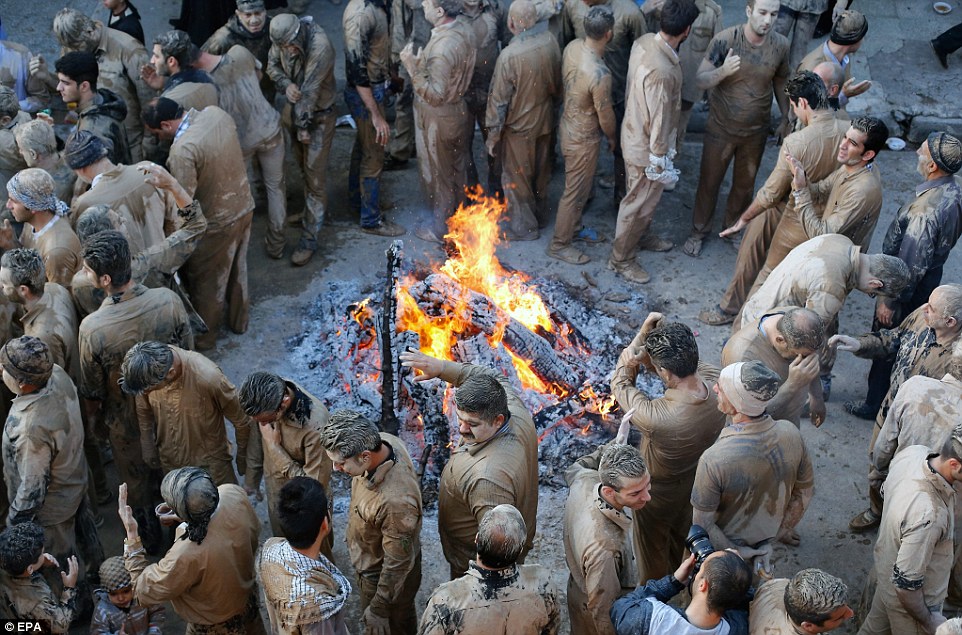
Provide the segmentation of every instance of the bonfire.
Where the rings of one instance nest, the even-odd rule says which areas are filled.
[[[619,412],[606,380],[624,343],[612,317],[577,299],[561,281],[533,277],[503,265],[496,254],[500,239],[499,223],[505,211],[503,202],[471,189],[468,200],[449,220],[447,261],[425,265],[407,262],[400,256],[402,244],[398,240],[387,253],[387,281],[381,292],[345,301],[347,295],[361,292],[357,282],[331,283],[331,289],[313,306],[311,327],[296,343],[296,353],[306,357],[313,373],[304,379],[334,408],[351,407],[365,411],[389,431],[397,430],[420,463],[426,501],[430,500],[451,448],[458,442],[452,390],[439,380],[419,384],[397,361],[398,354],[410,346],[436,358],[472,363],[496,369],[507,377],[532,412],[539,431],[539,462],[543,482],[558,484],[569,463],[613,435]]]

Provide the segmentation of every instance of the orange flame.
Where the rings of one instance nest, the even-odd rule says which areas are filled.
[[[505,204],[497,198],[485,197],[479,187],[468,190],[469,204],[462,204],[448,222],[449,233],[444,236],[453,244],[456,255],[450,258],[440,267],[440,271],[466,287],[489,297],[498,307],[533,331],[539,327],[546,331],[556,331],[548,309],[534,287],[528,284],[529,278],[521,272],[506,272],[494,252],[500,241],[499,219],[505,210]],[[397,295],[397,331],[412,331],[420,334],[420,350],[426,354],[443,359],[452,360],[452,349],[460,335],[475,329],[456,316],[470,314],[463,305],[456,306],[445,316],[435,317],[426,315],[405,288],[415,281],[410,279],[402,282]],[[528,361],[511,353],[512,362],[523,386],[543,393],[566,394],[564,388],[546,383],[532,369]],[[499,346],[506,324],[500,324],[493,335],[488,338],[492,347]]]

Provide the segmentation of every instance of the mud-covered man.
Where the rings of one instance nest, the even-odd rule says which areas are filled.
[[[560,625],[558,593],[551,582],[549,572],[539,565],[517,564],[525,549],[527,529],[521,513],[511,505],[501,504],[488,510],[480,521],[475,539],[476,555],[465,575],[440,586],[429,599],[417,631],[418,635],[456,635],[460,633],[484,633],[488,635],[557,635]]]
[[[536,527],[538,495],[537,436],[532,416],[504,375],[482,367],[437,359],[409,349],[400,355],[403,365],[419,372],[415,382],[439,378],[455,387],[455,403],[461,442],[453,451],[441,477],[438,506],[440,541],[453,578],[463,575],[476,551],[475,540],[479,522],[490,509],[504,502],[516,507],[525,518],[527,536],[518,559],[522,561],[532,544]]]
[[[366,635],[408,635],[417,630],[417,615],[414,602],[421,580],[421,500],[420,483],[404,442],[396,436],[380,432],[374,422],[353,410],[341,410],[333,414],[324,429],[322,439],[325,450],[335,469],[351,477],[351,499],[346,538],[360,593]]]
[[[741,362],[724,367],[715,386],[719,409],[731,418],[731,424],[723,430],[717,442],[703,454],[699,462],[692,492],[693,522],[707,531],[716,549],[733,548],[757,570],[771,571],[770,561],[774,540],[791,534],[804,513],[814,492],[814,477],[811,460],[798,429],[788,421],[776,421],[765,410],[776,393],[780,382],[778,375],[759,362]]]

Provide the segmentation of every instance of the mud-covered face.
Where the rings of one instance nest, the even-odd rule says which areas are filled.
[[[15,303],[21,304],[25,303],[23,297],[18,288],[18,286],[14,284],[12,273],[9,268],[0,268],[0,287],[4,296],[9,300]]]
[[[370,469],[371,461],[371,452],[366,451],[354,456],[345,458],[336,452],[326,451],[327,455],[332,460],[334,470],[339,471],[352,477],[361,476],[365,474]]]
[[[246,11],[236,10],[235,12],[239,21],[246,30],[253,34],[261,32],[266,24],[266,20],[267,14],[266,10],[252,11]]]
[[[483,443],[494,436],[504,423],[504,415],[497,415],[492,422],[485,421],[478,413],[470,413],[460,409],[457,409],[459,431],[466,444],[470,445]]]
[[[622,487],[618,490],[610,489],[610,494],[612,499],[616,505],[622,508],[626,507],[634,511],[642,509],[651,499],[651,479],[650,474],[645,474],[643,477],[629,479],[627,478],[622,478]]]
[[[754,7],[747,7],[746,11],[748,18],[748,24],[751,30],[758,36],[764,36],[768,34],[773,27],[777,17],[780,6],[779,0],[756,0]]]

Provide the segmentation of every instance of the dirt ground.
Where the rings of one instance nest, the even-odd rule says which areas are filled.
[[[287,340],[305,329],[305,309],[330,283],[342,280],[374,280],[383,267],[382,253],[390,241],[362,233],[346,203],[347,166],[354,135],[350,128],[338,128],[329,168],[329,212],[320,251],[308,266],[295,269],[286,261],[268,260],[262,245],[266,220],[262,198],[255,213],[249,256],[251,319],[247,334],[224,336],[211,356],[237,385],[253,370],[270,370],[283,374],[295,371]],[[776,547],[776,575],[788,576],[805,567],[820,567],[843,578],[849,585],[851,603],[856,605],[871,557],[874,534],[860,535],[848,532],[847,521],[867,503],[866,450],[871,431],[869,422],[855,419],[844,412],[843,402],[863,396],[868,363],[842,352],[837,363],[827,421],[819,430],[804,421],[801,430],[815,463],[816,494],[799,528],[803,543],[797,548]],[[536,276],[555,277],[580,286],[586,271],[597,280],[600,288],[644,296],[650,308],[691,326],[698,337],[702,358],[716,365],[730,327],[705,327],[694,316],[718,299],[727,284],[736,257],[731,245],[717,239],[707,242],[700,258],[688,258],[678,248],[666,254],[643,254],[639,260],[652,275],[652,282],[642,287],[631,286],[605,269],[617,211],[610,191],[597,186],[596,195],[585,213],[585,223],[609,238],[609,243],[585,248],[593,260],[584,267],[566,265],[543,255],[552,229],[547,229],[538,241],[500,245],[498,254],[504,264]],[[415,218],[425,210],[413,161],[403,170],[384,174],[382,185],[383,204],[390,218],[410,229],[404,240],[406,257],[422,262],[443,261],[441,249],[412,237]],[[688,232],[701,146],[699,134],[689,134],[677,163],[683,175],[675,192],[664,194],[653,228],[680,246]],[[528,560],[548,567],[562,596],[567,576],[561,535],[565,491],[542,488],[536,541]],[[912,147],[900,152],[883,152],[877,162],[885,181],[884,207],[871,248],[877,252],[884,232],[899,206],[911,197],[918,180]],[[438,541],[436,512],[425,515],[422,537],[424,572],[417,608],[422,609],[432,590],[449,576]],[[55,59],[49,33],[49,21],[60,3],[51,1],[40,14],[25,19],[20,26],[35,50],[46,51],[49,61]],[[855,334],[867,330],[871,322],[872,300],[855,291],[841,313],[841,332]],[[336,562],[349,573],[349,561],[343,541],[349,487],[344,479],[335,479]],[[342,51],[340,18],[343,8],[324,0],[313,0],[308,12],[325,28],[338,51]],[[165,22],[178,12],[174,0],[140,5],[148,37],[168,28]],[[122,539],[113,504],[101,508],[108,520],[103,535],[107,555],[119,554]],[[550,199],[554,208],[563,188],[563,172],[559,159],[552,181]],[[290,213],[298,212],[303,201],[298,178],[290,178]],[[945,268],[945,282],[961,282],[958,249]],[[104,10],[91,0],[69,3],[102,19]],[[775,147],[768,147],[757,186],[769,171],[778,153]],[[360,616],[355,596],[348,605],[349,623],[357,624]],[[183,632],[183,624],[169,611],[168,633]],[[337,70],[339,85],[344,85],[343,58],[339,56]],[[288,229],[288,255],[296,240],[297,229]],[[601,173],[611,172],[610,154],[603,159]],[[3,21],[11,36],[17,31],[16,21]],[[267,521],[263,502],[258,511]]]

